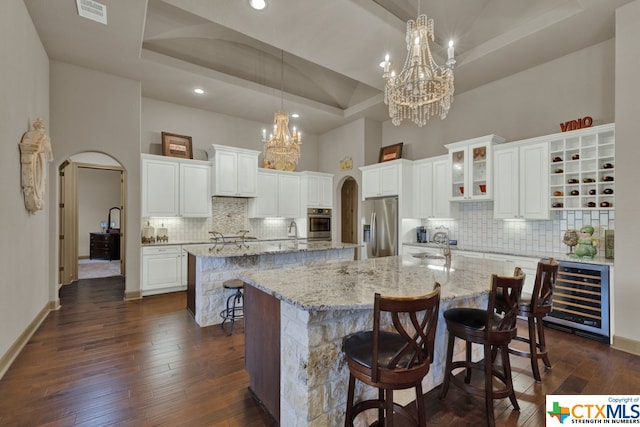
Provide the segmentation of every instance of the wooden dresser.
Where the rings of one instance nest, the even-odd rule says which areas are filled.
[[[116,233],[90,233],[90,259],[101,259],[116,260],[120,259],[120,234]]]

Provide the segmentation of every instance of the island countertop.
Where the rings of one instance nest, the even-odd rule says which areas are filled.
[[[291,240],[283,240],[279,241],[268,241],[250,242],[245,245],[231,242],[223,245],[213,243],[208,247],[197,246],[193,248],[185,247],[184,250],[198,257],[232,257],[256,255],[260,255],[292,253],[314,251],[335,250],[356,248],[361,245],[356,244],[326,241],[303,241],[296,243]]]
[[[344,336],[354,332],[372,328],[374,292],[392,296],[417,296],[429,293],[437,280],[441,285],[441,297],[432,367],[421,383],[425,393],[440,384],[444,378],[447,328],[441,313],[454,307],[486,307],[492,273],[505,273],[506,261],[480,259],[455,254],[448,269],[442,256],[422,258],[399,256],[261,271],[242,272],[238,277],[246,283],[244,287],[245,366],[249,376],[249,387],[262,406],[281,426],[311,426],[340,425],[344,424],[347,390],[347,378],[342,346]],[[404,406],[416,398],[411,389],[409,393],[394,392],[394,400]],[[358,400],[377,396],[375,389],[366,387],[358,392]],[[456,356],[466,357],[464,346],[457,346]],[[472,353],[473,360],[479,360],[479,346]],[[373,420],[361,420],[367,426]]]
[[[445,267],[443,259],[415,258],[411,256],[396,256],[301,267],[268,271],[248,272],[241,275],[240,279],[266,293],[306,311],[368,309],[373,308],[373,294],[377,292],[389,296],[413,296],[426,294],[431,291],[436,280],[441,284],[441,299],[446,300],[462,297],[475,296],[489,293],[491,274],[502,272],[504,268],[504,262],[465,257],[458,255],[453,257],[450,268]]]

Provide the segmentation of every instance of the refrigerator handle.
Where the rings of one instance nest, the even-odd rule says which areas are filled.
[[[376,220],[377,220],[375,212],[371,212],[371,222],[370,220],[371,227],[370,243],[372,246],[372,253],[373,257],[377,257],[378,256],[377,237],[377,225]]]

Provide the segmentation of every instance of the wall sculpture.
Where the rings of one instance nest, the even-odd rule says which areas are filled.
[[[37,210],[41,210],[44,206],[46,167],[47,162],[51,162],[53,158],[50,141],[46,131],[44,121],[38,117],[32,125],[32,129],[26,132],[23,136],[19,144],[21,156],[21,183],[24,195],[25,206],[29,213],[34,214]]]

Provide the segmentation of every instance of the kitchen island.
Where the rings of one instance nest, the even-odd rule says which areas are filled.
[[[262,405],[281,426],[328,426],[343,425],[349,373],[340,346],[345,335],[372,327],[374,292],[389,296],[414,296],[429,293],[437,280],[442,286],[440,312],[459,306],[486,307],[491,274],[503,270],[503,263],[460,256],[454,258],[448,267],[441,257],[421,258],[405,257],[389,257],[242,274],[240,278],[245,282],[245,365],[250,377],[250,388]],[[423,389],[426,393],[443,381],[446,349],[446,325],[440,314],[437,328],[433,366],[423,382]],[[370,398],[378,394],[373,388],[366,388],[363,395]],[[460,344],[455,352],[465,352]],[[412,393],[407,403],[415,398]]]
[[[222,323],[220,312],[225,308],[226,300],[229,295],[223,287],[223,282],[248,272],[289,267],[319,265],[338,261],[353,260],[356,244],[326,242],[322,241],[315,242],[309,241],[281,240],[275,241],[242,242],[220,245],[213,244],[209,247],[185,248],[188,254],[187,267],[187,308],[194,316],[196,323],[202,327]]]

